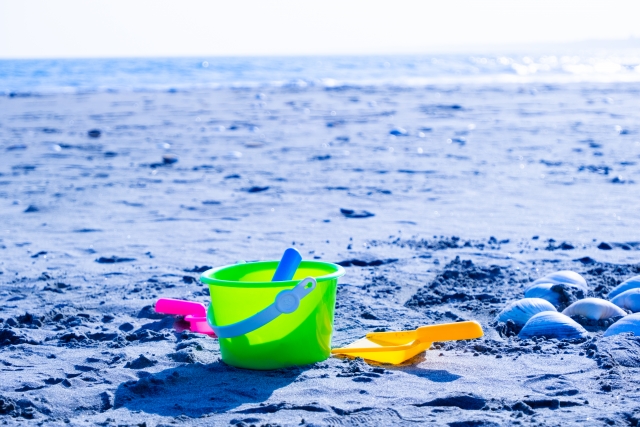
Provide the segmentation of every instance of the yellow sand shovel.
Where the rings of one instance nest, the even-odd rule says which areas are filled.
[[[463,322],[424,326],[408,331],[367,333],[366,337],[356,341],[345,347],[331,350],[332,354],[341,354],[353,357],[359,357],[380,363],[399,364],[426,350],[431,346],[432,342],[442,341],[472,339],[482,337],[483,331],[479,323],[475,321],[467,321]]]

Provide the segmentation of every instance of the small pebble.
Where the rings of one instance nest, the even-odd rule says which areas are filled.
[[[119,329],[125,332],[128,332],[134,329],[134,326],[130,323],[126,322],[119,326],[118,330]]]
[[[178,157],[176,155],[172,154],[166,154],[162,156],[163,162],[165,164],[173,164],[177,162],[178,161]]]
[[[397,127],[399,128],[395,128],[390,131],[389,134],[396,136],[407,136],[408,134],[408,133],[405,129],[401,128]]]

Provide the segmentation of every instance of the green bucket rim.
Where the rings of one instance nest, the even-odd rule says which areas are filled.
[[[272,264],[274,271],[280,260],[271,260],[269,261],[259,261],[240,264],[236,264],[228,265],[207,270],[200,275],[200,280],[207,285],[213,285],[242,288],[260,288],[283,287],[295,286],[300,280],[281,281],[271,282],[246,282],[223,280],[210,277],[223,270],[234,268],[241,268],[249,265],[262,266]],[[305,260],[300,263],[300,267],[313,267],[314,265],[331,266],[336,270],[328,275],[318,277],[314,277],[317,282],[325,281],[339,278],[346,273],[343,267],[337,264],[321,261]]]

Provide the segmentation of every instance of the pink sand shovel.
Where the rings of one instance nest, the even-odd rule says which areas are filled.
[[[173,299],[162,298],[157,301],[155,308],[155,311],[162,314],[179,315],[183,315],[185,321],[189,322],[191,332],[206,334],[212,337],[216,337],[215,333],[208,324],[206,316],[206,309],[204,305],[200,303]]]

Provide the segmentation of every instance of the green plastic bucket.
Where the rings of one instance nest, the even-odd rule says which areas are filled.
[[[267,261],[232,265],[208,270],[201,275],[201,281],[209,286],[211,302],[207,312],[207,321],[218,334],[222,359],[227,364],[242,368],[262,370],[275,369],[310,364],[327,359],[330,354],[338,278],[346,272],[340,265],[316,261],[302,261],[292,281],[270,282],[278,265],[278,261]],[[293,293],[302,290],[303,294],[294,310],[276,313],[277,317],[248,332],[228,338],[219,330],[230,329],[259,317],[278,305],[279,295]]]

